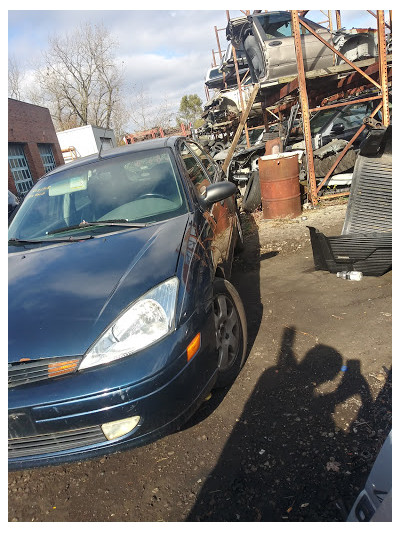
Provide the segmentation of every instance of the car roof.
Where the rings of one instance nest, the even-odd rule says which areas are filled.
[[[100,160],[104,160],[132,153],[163,148],[168,147],[172,148],[180,138],[184,139],[186,137],[180,136],[171,136],[169,137],[165,137],[135,142],[135,143],[106,150],[101,152],[100,156]],[[66,164],[59,166],[43,176],[44,178],[62,171],[66,168],[70,169],[91,163],[99,160],[99,154],[97,153],[88,156],[79,158],[76,160]]]

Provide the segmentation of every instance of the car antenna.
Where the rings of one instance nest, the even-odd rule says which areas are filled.
[[[104,139],[105,141],[106,127],[104,130],[103,136],[101,141],[101,145],[99,150],[98,157],[99,161],[101,159],[101,155]]]

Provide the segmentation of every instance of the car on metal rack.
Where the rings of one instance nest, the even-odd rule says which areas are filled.
[[[236,186],[227,180],[219,167],[198,144],[184,137],[170,137],[141,142],[83,158],[53,170],[38,181],[26,197],[9,228],[9,418],[9,468],[16,469],[67,462],[105,454],[150,442],[180,427],[200,405],[213,387],[224,387],[232,383],[245,361],[247,345],[246,317],[240,297],[229,281],[234,251],[241,243],[241,230],[236,204]]]
[[[258,82],[264,84],[276,83],[281,78],[292,76],[297,76],[297,64],[294,43],[291,15],[288,11],[270,11],[232,19],[228,23],[226,30],[227,39],[236,47],[244,48],[253,83]],[[331,33],[327,28],[308,19],[300,16],[299,19],[305,22],[314,31],[351,61],[357,61],[363,59],[377,56],[377,34],[373,31],[341,28]],[[301,37],[305,72],[327,68],[343,61],[323,43],[308,31],[303,28]]]

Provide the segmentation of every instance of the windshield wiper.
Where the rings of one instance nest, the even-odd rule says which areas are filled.
[[[137,228],[146,227],[149,223],[130,222],[126,219],[109,219],[111,220],[87,221],[89,222],[83,221],[77,225],[68,226],[57,229],[47,233],[50,234],[54,234],[63,232],[71,230],[80,229],[93,226],[99,226],[103,225],[110,226],[119,226]]]
[[[60,242],[77,242],[83,240],[91,239],[94,237],[91,235],[84,235],[80,237],[71,237],[73,236],[45,239],[24,239],[12,238],[8,240],[8,244],[27,244],[46,243],[51,242],[49,243]]]

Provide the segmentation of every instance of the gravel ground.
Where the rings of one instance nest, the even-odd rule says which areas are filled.
[[[340,234],[347,204],[341,202],[305,212],[296,220],[265,221],[260,213],[242,216],[247,246],[235,263],[233,278],[245,304],[249,331],[249,356],[233,387],[215,392],[182,430],[147,446],[85,462],[9,473],[9,520],[13,522],[50,521],[141,521],[146,522],[213,521],[343,521],[366,480],[375,458],[391,427],[391,271],[380,278],[365,277],[359,282],[343,280],[327,272],[315,271],[307,226],[313,225],[328,235]]]

